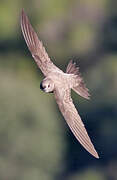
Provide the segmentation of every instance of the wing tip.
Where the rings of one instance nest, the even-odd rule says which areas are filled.
[[[96,155],[98,156],[94,156],[98,159],[100,158],[98,154]]]
[[[22,8],[21,11],[21,24],[23,20],[28,18],[27,17],[27,16],[24,10],[24,8]]]
[[[25,15],[24,8],[22,8],[21,11],[21,22],[24,15]]]
[[[24,9],[23,7],[21,11],[21,15],[20,22],[21,28],[22,30],[22,26],[23,22],[25,16],[26,18],[26,15],[24,11]]]
[[[93,150],[95,151],[90,153],[96,158],[99,159],[100,158],[96,150]]]
[[[24,7],[23,9],[22,7],[21,12],[22,15],[25,14]]]

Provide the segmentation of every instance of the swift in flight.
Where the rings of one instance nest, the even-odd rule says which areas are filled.
[[[70,61],[68,65],[65,73],[56,66],[53,63],[50,59],[42,43],[39,39],[36,33],[32,27],[29,21],[27,16],[24,11],[25,10],[22,10],[21,17],[21,28],[24,38],[29,49],[37,65],[41,70],[45,77],[41,83],[40,82],[40,87],[43,91],[48,93],[53,92],[57,103],[61,112],[63,115],[69,127],[76,138],[87,151],[94,156],[94,157],[99,158],[98,154],[95,149],[90,139],[82,121],[73,103],[71,96],[71,89],[72,89],[81,96],[87,99],[89,99],[90,94],[89,96],[88,90],[85,86],[84,82],[79,72],[79,68],[76,65],[76,64],[71,61]]]

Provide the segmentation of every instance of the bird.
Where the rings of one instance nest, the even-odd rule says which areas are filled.
[[[47,52],[44,47],[42,41],[40,41],[37,34],[30,23],[28,17],[24,11],[24,9],[22,9],[21,14],[21,21],[20,21],[22,33],[29,50],[37,65],[40,69],[42,72],[44,76],[44,78],[40,84],[40,89],[47,93],[53,93],[56,101],[58,105],[59,109],[67,123],[70,129],[76,138],[85,149],[92,155],[96,158],[100,158],[87,132],[83,122],[75,106],[71,97],[71,90],[73,90],[78,94],[83,97],[87,99],[90,99],[90,95],[87,89],[79,71],[79,67],[71,59],[67,66],[66,71],[67,72],[64,72],[57,67],[51,60],[48,55]]]

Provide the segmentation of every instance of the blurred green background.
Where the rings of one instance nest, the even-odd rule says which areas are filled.
[[[0,5],[0,180],[78,180],[117,180],[117,4],[116,0],[74,0],[70,1],[66,0],[5,0],[1,0]],[[91,100],[87,101],[76,94],[72,91],[72,96],[77,109],[78,109],[83,121],[101,159],[97,160],[87,152],[83,148],[77,141],[70,131],[67,125],[59,111],[53,95],[44,93],[40,89],[40,83],[43,78],[43,76],[32,58],[21,33],[20,22],[20,16],[22,7],[29,17],[32,25],[38,33],[40,38],[43,42],[53,62],[64,71],[70,59],[74,59],[80,67],[80,70],[87,86],[90,90],[91,96]]]

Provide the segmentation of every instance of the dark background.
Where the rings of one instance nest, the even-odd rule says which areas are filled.
[[[53,180],[58,179],[67,180],[117,180],[117,4],[116,0],[74,0],[70,1],[66,0],[31,0],[29,1],[17,0],[0,1],[0,180]],[[40,89],[40,82],[44,78],[31,56],[21,33],[20,22],[20,16],[22,7],[30,19],[31,23],[43,42],[52,61],[60,68],[65,71],[68,61],[72,59],[76,61],[80,67],[80,71],[88,88],[90,89],[91,97],[90,101],[83,99],[72,91],[72,96],[77,109],[79,112],[95,147],[101,158],[97,160],[86,151],[82,147],[72,134],[59,111],[53,95],[44,93]]]

